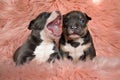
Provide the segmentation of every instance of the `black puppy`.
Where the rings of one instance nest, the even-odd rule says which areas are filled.
[[[81,60],[86,60],[87,58],[92,59],[96,56],[96,52],[93,44],[92,38],[89,31],[88,32],[87,25],[88,21],[92,19],[86,14],[79,11],[72,11],[64,15],[63,16],[63,31],[62,36],[60,40],[60,50],[62,53],[63,57],[65,57],[72,60],[76,62],[76,61]]]
[[[55,58],[58,57],[58,52],[55,41],[59,39],[61,35],[62,31],[62,23],[61,25],[62,20],[61,15],[59,11],[54,11],[50,13],[49,12],[45,12],[41,13],[38,17],[30,22],[28,29],[32,30],[32,31],[25,43],[20,47],[16,50],[14,55],[13,58],[17,65],[24,64],[22,63],[28,62],[32,60],[35,60],[41,63],[42,62],[44,62],[49,61],[49,62]]]

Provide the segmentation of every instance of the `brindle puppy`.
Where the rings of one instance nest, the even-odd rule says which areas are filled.
[[[64,15],[63,16],[63,31],[62,36],[60,40],[60,50],[62,53],[63,57],[65,57],[72,60],[76,62],[77,61],[82,60],[86,60],[86,58],[88,58],[92,60],[96,55],[96,53],[93,43],[92,38],[88,29],[87,26],[88,21],[92,19],[85,13],[83,13],[79,11],[72,11]]]

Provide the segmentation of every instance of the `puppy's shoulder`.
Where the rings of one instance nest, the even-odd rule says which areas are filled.
[[[84,41],[82,44],[83,45],[87,44],[88,43],[92,43],[92,39],[91,35],[89,31],[87,31],[86,35],[85,35],[82,37]]]

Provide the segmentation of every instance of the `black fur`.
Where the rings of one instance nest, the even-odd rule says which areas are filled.
[[[80,44],[80,42],[74,42],[74,40],[68,40],[67,43],[71,44],[71,46],[75,47],[75,48],[79,46]]]
[[[86,58],[88,55],[90,59],[92,59],[96,56],[96,52],[93,44],[92,38],[89,31],[88,30],[87,28],[86,34],[84,30],[87,26],[88,21],[92,19],[85,13],[83,13],[79,11],[72,11],[64,15],[63,16],[63,31],[62,36],[60,40],[60,45],[62,45],[65,46],[66,44],[67,43],[71,45],[72,47],[76,48],[81,45],[85,45],[89,43],[91,43],[91,45],[87,50],[83,50],[84,54],[82,56],[81,55],[79,59],[82,60],[86,60]],[[77,40],[75,39],[73,39],[69,37],[71,34],[70,30],[71,31],[73,31],[73,33],[79,35],[82,40],[83,38],[83,43],[75,41]],[[69,52],[64,52],[66,51],[62,50],[61,46],[60,47],[60,51],[63,53],[60,53],[64,56],[62,57],[66,57],[72,60],[72,57],[68,54],[71,52],[67,51]],[[74,53],[73,53],[71,54],[76,54]]]
[[[36,18],[30,22],[28,29],[33,30],[40,30],[44,29],[45,24],[47,19],[50,15],[52,13],[45,12],[41,13],[38,17],[37,15],[37,18]]]
[[[43,40],[41,38],[40,31],[42,31],[43,30],[47,19],[50,15],[52,13],[44,12],[42,13],[36,18],[30,22],[28,29],[31,30],[32,30],[32,31],[25,43],[16,50],[13,56],[13,60],[16,62],[16,66],[17,65],[23,64],[30,61],[35,57],[34,53],[33,53],[36,47],[37,46],[41,44]]]
[[[22,64],[33,59],[35,56],[33,53],[34,49],[35,51],[36,46],[40,44],[42,41],[40,38],[40,37],[37,36],[39,32],[39,30],[37,31],[34,32],[34,30],[32,33],[24,44],[16,50],[14,56],[13,55],[14,60],[18,66],[19,65]]]

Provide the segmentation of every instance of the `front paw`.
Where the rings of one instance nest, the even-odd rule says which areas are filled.
[[[81,55],[83,56],[80,56],[79,60],[85,61],[86,59],[86,55]]]
[[[35,56],[36,55],[31,55],[33,56],[27,57],[29,56],[25,57],[26,56],[18,58],[16,61],[15,61],[17,66],[22,65],[25,63],[27,63],[31,61]]]
[[[50,63],[52,62],[53,63],[56,61],[54,60],[59,60],[60,59],[60,55],[59,57],[58,53],[54,53],[52,54],[51,54],[48,60],[46,61]]]

